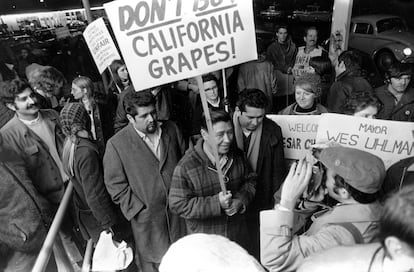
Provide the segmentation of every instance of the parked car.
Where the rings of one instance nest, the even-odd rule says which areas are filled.
[[[285,16],[285,12],[279,9],[278,10],[278,6],[272,5],[266,9],[261,11],[260,13],[260,17],[263,19],[268,20],[272,20],[281,18]]]
[[[404,20],[400,17],[392,15],[363,15],[351,19],[351,23],[349,41],[349,47],[357,49],[367,53],[371,56],[375,63],[382,72],[394,61],[397,61],[410,63],[414,63],[414,33],[409,30]]]
[[[321,6],[317,5],[308,5],[305,10],[295,10],[290,17],[290,19],[296,20],[304,22],[330,22],[332,19],[332,13],[331,11],[327,11],[319,10]]]

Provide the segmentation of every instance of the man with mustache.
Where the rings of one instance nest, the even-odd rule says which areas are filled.
[[[170,121],[157,122],[156,99],[149,89],[138,92],[133,91],[125,94],[124,107],[129,124],[108,140],[104,157],[104,180],[106,187],[114,202],[119,205],[122,212],[126,219],[130,221],[135,242],[135,261],[140,271],[152,272],[157,271],[162,257],[172,243],[183,235],[185,228],[181,228],[181,219],[177,216],[170,213],[168,205],[168,194],[174,169],[185,150],[184,141],[176,125]]]
[[[0,91],[0,99],[6,106],[15,112],[14,117],[0,129],[5,145],[20,155],[25,162],[29,175],[32,180],[35,187],[47,200],[57,208],[64,193],[64,181],[68,180],[68,176],[64,173],[61,160],[61,153],[63,145],[64,137],[61,131],[58,113],[53,110],[40,110],[34,92],[28,83],[19,79],[3,82]]]
[[[309,64],[309,62],[312,57],[321,56],[328,57],[328,52],[321,47],[317,45],[318,37],[318,32],[316,27],[310,27],[305,30],[304,35],[305,46],[299,46],[292,72],[295,78],[300,76],[305,73],[314,73],[314,71]]]

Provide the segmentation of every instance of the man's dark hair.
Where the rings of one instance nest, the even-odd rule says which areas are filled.
[[[379,198],[379,194],[378,192],[376,193],[370,194],[362,192],[356,189],[347,183],[345,181],[341,176],[337,175],[336,174],[334,178],[335,180],[335,185],[334,192],[338,194],[337,188],[342,188],[346,189],[353,198],[355,200],[360,203],[365,204],[367,204],[375,202]]]
[[[308,33],[308,31],[313,30],[315,30],[318,34],[318,29],[314,26],[310,26],[306,28],[305,28],[304,32],[303,37],[306,37]]]
[[[202,79],[203,83],[206,82],[211,81],[215,81],[217,85],[218,83],[218,79],[211,73],[207,73],[209,74],[202,75]]]
[[[379,112],[381,108],[381,104],[380,102],[376,96],[370,92],[358,92],[351,94],[351,96],[347,99],[346,103],[342,106],[341,111],[341,113],[349,115],[353,115],[355,113],[365,109],[370,106],[375,107],[376,107]]]
[[[288,33],[288,26],[285,24],[277,24],[274,29],[274,31],[275,33],[279,31],[279,29],[284,28],[282,29],[286,29]]]
[[[131,89],[131,91],[130,91],[125,95],[123,105],[124,103],[125,112],[133,117],[137,116],[138,110],[137,112],[137,107],[146,107],[152,105],[156,106],[155,105],[155,98],[154,96],[149,89],[137,92],[135,90]]]
[[[268,99],[264,93],[261,90],[253,88],[249,88],[251,89],[246,89],[242,90],[239,94],[239,98],[236,104],[242,113],[246,110],[246,106],[265,109],[268,104]]]
[[[362,64],[362,58],[360,55],[360,54],[353,50],[346,50],[339,55],[338,59],[338,63],[342,62],[343,61],[347,70],[354,69],[360,69],[360,68]]]
[[[222,122],[230,122],[231,124],[231,119],[230,114],[223,110],[209,110],[212,124],[213,126],[215,123]],[[202,116],[201,125],[201,129],[208,130],[204,112],[203,112]]]
[[[385,77],[388,81],[391,77],[398,78],[404,75],[412,75],[413,73],[411,64],[405,63],[394,62],[386,69],[385,73]]]
[[[322,76],[331,74],[333,70],[332,64],[329,58],[327,57],[320,56],[316,56],[311,58],[310,57],[309,65],[314,68],[316,73],[322,77]]]
[[[15,100],[16,97],[21,93],[28,88],[32,90],[31,86],[30,85],[27,81],[20,79],[12,79],[14,80],[6,81],[0,83],[0,100],[5,104],[13,104]]]
[[[386,200],[380,220],[379,237],[382,242],[388,237],[393,236],[408,244],[413,248],[414,242],[414,185],[409,185],[404,187],[399,191],[393,194]]]

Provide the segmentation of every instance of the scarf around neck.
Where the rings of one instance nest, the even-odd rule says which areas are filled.
[[[260,144],[262,133],[263,123],[261,123],[257,128],[257,129],[251,132],[251,137],[249,145],[247,154],[247,158],[252,169],[256,172],[257,168],[258,155],[259,155]],[[237,145],[239,149],[244,150],[243,133],[242,129],[239,122],[239,117],[242,113],[238,110],[234,112],[233,119],[234,128],[236,140]]]

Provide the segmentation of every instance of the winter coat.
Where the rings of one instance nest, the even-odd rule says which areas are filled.
[[[58,205],[64,193],[64,186],[60,170],[50,153],[48,147],[41,138],[15,116],[9,122],[0,129],[4,141],[4,145],[9,147],[22,157],[24,161],[30,177],[36,189],[46,198],[52,203]],[[52,132],[56,145],[58,154],[61,156],[62,152],[63,142],[65,137],[61,131],[58,114],[53,110],[39,110],[42,117]]]
[[[343,246],[330,249],[308,257],[296,272],[347,272],[351,271],[364,272],[383,272],[383,260],[386,254],[384,249],[380,243],[372,243],[370,244],[366,244],[351,246]]]
[[[277,42],[279,41],[274,41],[267,49],[267,57],[269,61],[271,61],[274,66],[274,69],[279,70],[285,74],[286,74],[289,67],[293,68],[297,51],[297,47],[289,37],[286,41],[288,45],[286,50]]]
[[[240,66],[237,81],[238,91],[240,92],[247,88],[253,88],[261,90],[267,97],[269,102],[266,108],[266,112],[269,113],[271,112],[273,107],[272,103],[273,95],[277,93],[276,84],[276,76],[273,65],[270,61],[262,59],[258,59],[250,62],[245,63]]]
[[[399,102],[395,105],[395,98],[388,90],[386,85],[384,85],[375,89],[375,93],[378,98],[382,104],[381,108],[377,115],[377,118],[380,119],[400,121],[407,121],[414,122],[414,88],[408,88],[401,98]]]
[[[178,164],[174,172],[169,197],[169,201],[171,210],[185,219],[188,233],[202,233],[223,235],[245,247],[248,236],[245,214],[240,212],[232,216],[227,216],[221,208],[218,195],[221,189],[216,168],[208,158],[203,149],[204,140],[201,138],[194,147],[190,148]],[[256,175],[249,166],[241,150],[235,148],[229,155],[230,164],[223,173],[226,178],[226,189],[232,193],[233,198],[239,199],[247,210],[255,194]]]
[[[47,232],[54,215],[54,210],[49,202],[38,192],[30,179],[26,170],[24,161],[12,150],[4,149],[0,148],[0,224],[0,244],[7,247],[12,250],[26,252],[32,252],[40,249],[46,237]]]
[[[136,238],[135,245],[140,256],[147,262],[160,263],[162,257],[172,242],[180,238],[183,234],[181,227],[182,222],[180,218],[170,213],[168,205],[168,194],[174,169],[185,150],[184,142],[175,124],[170,121],[164,121],[161,126],[162,131],[161,138],[161,159],[158,160],[144,141],[138,134],[134,127],[130,124],[117,133],[108,141],[103,161],[104,169],[104,179],[106,187],[114,202],[118,205],[127,220],[134,221],[132,230]]]
[[[357,243],[355,235],[347,228],[341,225],[343,223],[351,223],[353,227],[359,232],[363,242],[371,242],[378,230],[379,212],[381,209],[379,203],[375,202],[370,204],[342,204],[334,206],[333,209],[316,213],[312,215],[313,223],[303,235],[293,235],[292,230],[293,226],[297,227],[294,212],[281,210],[277,208],[273,210],[263,211],[260,216],[261,256],[261,262],[270,272],[281,271],[295,271],[301,264],[305,258],[315,253],[341,245],[352,245]]]
[[[117,223],[118,217],[115,206],[112,201],[106,189],[103,178],[103,171],[101,159],[96,145],[89,140],[81,138],[77,138],[76,143],[73,167],[74,175],[70,177],[74,187],[73,199],[75,211],[75,218],[78,224],[83,237],[86,241],[91,238],[95,243],[98,239],[102,231],[111,227]]]
[[[351,69],[345,71],[337,77],[336,82],[334,82],[330,88],[327,98],[327,106],[330,111],[334,113],[342,113],[343,107],[346,103],[351,94],[358,93],[367,92],[373,94],[373,90],[371,86],[367,80],[362,77],[360,71],[356,69]]]
[[[253,212],[258,215],[259,210],[271,209],[274,205],[274,201],[273,194],[279,189],[283,182],[286,174],[285,160],[283,146],[283,138],[280,126],[268,118],[264,117],[258,157],[256,169],[257,179],[255,195],[248,207],[248,212]]]

